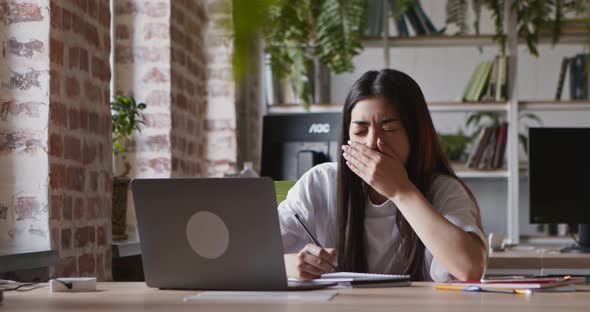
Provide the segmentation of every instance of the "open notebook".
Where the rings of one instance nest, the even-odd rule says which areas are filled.
[[[336,282],[341,286],[364,287],[389,287],[410,286],[411,284],[410,275],[404,275],[379,274],[365,273],[340,272],[330,273],[322,274],[321,278],[308,281],[304,281],[297,279],[290,278],[289,281],[295,281],[311,283],[317,283]]]

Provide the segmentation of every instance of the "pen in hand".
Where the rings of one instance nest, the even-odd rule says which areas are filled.
[[[308,236],[314,243],[316,245],[322,248],[324,248],[319,242],[311,233],[307,228],[303,222],[298,214],[296,213],[294,216],[298,222],[304,230]]]

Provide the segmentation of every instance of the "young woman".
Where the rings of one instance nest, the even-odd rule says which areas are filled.
[[[344,106],[340,140],[341,148],[338,162],[321,164],[306,172],[289,192],[286,200],[279,205],[279,214],[288,276],[311,280],[327,272],[342,271],[401,274],[410,274],[414,280],[444,281],[453,278],[462,280],[479,279],[483,275],[487,258],[487,242],[481,228],[478,207],[470,191],[455,175],[442,151],[422,92],[414,80],[403,72],[388,69],[367,72],[356,81],[348,95]],[[305,233],[294,217],[297,212],[312,233],[326,249],[311,244]]]

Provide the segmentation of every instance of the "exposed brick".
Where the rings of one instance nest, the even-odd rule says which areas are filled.
[[[161,106],[165,107],[169,106],[171,102],[171,98],[169,93],[163,90],[154,90],[149,92],[145,100],[145,103],[150,106]]]
[[[73,257],[68,257],[61,259],[61,260],[55,267],[54,278],[75,276],[77,271],[77,268],[76,257],[72,256]]]
[[[83,156],[82,158],[83,164],[87,165],[90,164],[96,160],[96,156],[97,150],[96,143],[89,143],[85,142],[83,146]]]
[[[77,47],[70,47],[68,52],[69,66],[70,69],[79,67],[80,61],[79,48]]]
[[[68,115],[67,110],[64,105],[60,102],[55,101],[51,103],[50,108],[50,119],[54,124],[58,126],[67,127],[68,119]]]
[[[84,83],[84,92],[85,98],[89,100],[89,101],[96,102],[99,98],[100,94],[99,91],[100,91],[98,87],[90,80],[86,80]]]
[[[0,204],[0,220],[6,220],[8,216],[8,206],[6,205]]]
[[[41,53],[44,47],[43,42],[38,40],[32,40],[25,42],[19,42],[15,37],[11,37],[7,42],[8,52],[15,55],[22,56],[28,58],[32,58],[34,52]]]
[[[61,88],[60,77],[57,71],[51,69],[50,74],[50,89],[51,95],[60,95],[61,93]]]
[[[27,102],[17,103],[13,101],[5,101],[0,104],[0,120],[6,121],[9,116],[19,117],[23,117],[36,118],[40,116],[40,108],[47,105],[45,103],[39,102]]]
[[[93,171],[89,173],[89,191],[98,191],[98,176],[99,176],[98,172],[94,171]]]
[[[91,0],[87,1],[87,8],[86,13],[88,13],[88,15],[95,19],[98,17],[98,2],[96,1]]]
[[[37,198],[32,196],[24,196],[20,197],[15,197],[15,213],[17,221],[29,219],[37,219],[41,211],[42,207]]]
[[[51,133],[49,139],[49,151],[51,156],[59,157],[63,157],[64,155],[64,144],[61,136],[57,134],[53,133]]]
[[[96,276],[98,280],[103,280],[105,277],[105,269],[104,256],[102,253],[98,253],[97,255],[96,253]]]
[[[72,233],[71,229],[62,229],[61,232],[61,248],[64,249],[68,249],[72,247]]]
[[[43,18],[40,6],[34,3],[18,3],[15,1],[3,1],[0,5],[2,9],[2,13],[0,16],[0,18],[5,25],[26,22],[41,21]]]
[[[5,152],[19,152],[32,153],[39,150],[47,151],[46,140],[43,140],[39,133],[32,132],[28,131],[18,131],[5,133],[0,132],[0,153]]]
[[[131,142],[129,147],[129,151],[159,151],[166,150],[170,148],[170,141],[168,135],[146,135],[144,136],[138,137],[135,141]]]
[[[75,231],[75,247],[85,247],[89,245],[87,244],[95,243],[95,230],[94,226],[84,226],[86,227],[77,228]]]
[[[68,189],[70,190],[79,191],[83,191],[84,187],[85,175],[84,168],[80,167],[69,166],[66,170],[66,184]]]
[[[88,130],[88,111],[85,109],[81,109],[79,113],[79,128],[84,130]]]
[[[164,83],[169,81],[169,78],[167,74],[159,69],[159,68],[154,67],[145,74],[143,78],[143,82],[146,83]]]
[[[64,136],[65,154],[64,152],[65,159],[80,161],[81,161],[81,143],[79,139],[71,136]]]
[[[77,197],[74,202],[73,208],[74,216],[74,220],[81,220],[84,218],[85,214],[85,212],[84,199],[80,197]]]
[[[76,97],[80,95],[80,87],[78,79],[77,79],[73,77],[67,77],[65,86],[66,88],[66,93],[68,97]]]
[[[41,71],[31,69],[27,72],[23,73],[19,73],[12,71],[11,74],[10,83],[8,84],[2,83],[3,87],[14,90],[16,89],[23,90],[28,90],[34,87],[41,88],[40,82],[39,80],[42,73]]]
[[[106,233],[105,226],[97,226],[97,245],[100,246],[106,246],[107,242],[107,237]]]
[[[50,216],[50,220],[58,221],[61,220],[61,212],[63,204],[63,195],[52,195],[51,198]]]
[[[154,1],[156,2],[148,1],[117,1],[116,4],[115,11],[117,15],[138,14],[146,15],[150,17],[162,17],[166,16],[170,14],[170,4],[165,1]]]
[[[99,117],[97,113],[92,112],[88,114],[88,128],[91,132],[95,133],[99,133]]]
[[[80,275],[94,275],[95,271],[95,259],[94,254],[84,254],[78,257],[78,263],[79,271]]]
[[[52,29],[61,30],[62,25],[62,21],[61,14],[62,10],[60,6],[58,6],[56,1],[49,1],[50,3],[50,25]]]
[[[69,31],[72,29],[73,17],[74,14],[70,11],[64,8],[63,10],[62,8],[62,30],[65,31]]]
[[[85,23],[85,25],[84,36],[88,43],[90,43],[96,48],[100,47],[98,30],[96,26],[95,26],[91,23]]]
[[[111,14],[110,9],[108,5],[104,5],[101,3],[98,8],[98,19],[101,25],[105,28],[110,28],[111,16]]]
[[[143,30],[144,34],[144,38],[145,40],[156,39],[169,39],[169,28],[167,24],[163,23],[146,23],[144,26]]]
[[[52,189],[60,189],[65,186],[65,166],[61,164],[51,163],[50,166],[50,185]]]
[[[80,59],[80,63],[79,63],[81,71],[82,70],[88,72],[89,70],[89,63],[88,50],[84,48],[80,48],[79,51]]]
[[[63,207],[62,211],[64,220],[72,221],[73,211],[73,198],[70,196],[65,196],[64,199],[63,203]]]
[[[127,25],[121,24],[117,24],[115,30],[116,39],[119,40],[125,40],[130,38],[130,33]]]
[[[50,58],[52,63],[60,65],[63,65],[64,53],[64,44],[61,40],[51,39],[50,42]]]

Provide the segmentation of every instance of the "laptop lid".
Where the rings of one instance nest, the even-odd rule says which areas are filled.
[[[287,288],[282,245],[273,182],[270,178],[186,178],[182,179],[136,179],[132,181],[132,190],[136,211],[146,284],[151,287],[183,289],[234,290],[283,290]]]

